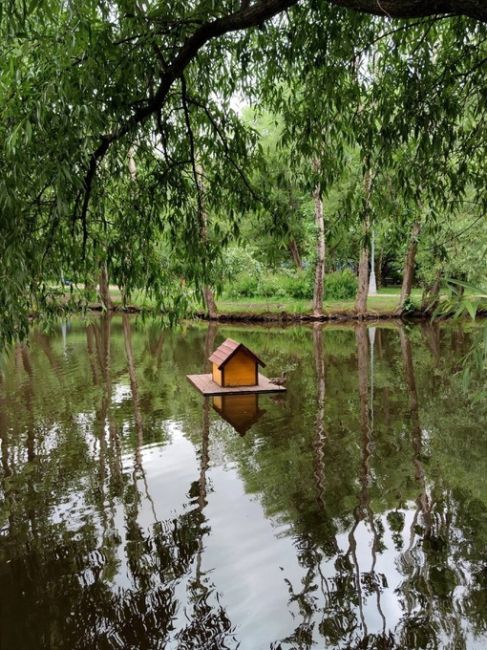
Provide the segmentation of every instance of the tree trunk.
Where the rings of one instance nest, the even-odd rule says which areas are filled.
[[[292,257],[295,266],[298,271],[303,270],[303,266],[296,240],[293,237],[289,242],[288,247]]]
[[[325,258],[325,233],[323,209],[323,204],[321,194],[321,187],[319,183],[314,191],[315,211],[315,221],[317,234],[316,255],[315,278],[314,283],[313,306],[313,315],[318,317],[323,315],[324,282]]]
[[[365,316],[367,311],[367,303],[369,279],[369,244],[370,222],[370,200],[372,177],[370,169],[367,169],[364,175],[364,215],[363,228],[364,240],[360,254],[358,276],[358,283],[355,310],[360,319]]]
[[[382,288],[383,282],[383,270],[382,268],[383,264],[384,250],[383,246],[380,250],[379,258],[377,264],[376,271],[376,275],[377,289],[378,289]]]
[[[102,304],[104,311],[111,311],[113,308],[113,304],[111,298],[109,289],[109,285],[108,272],[106,262],[104,262],[101,267],[99,279],[99,294]]]
[[[369,268],[369,252],[366,244],[361,250],[360,255],[358,274],[358,282],[356,304],[356,311],[358,316],[362,317],[366,314],[367,310],[368,284]]]
[[[209,286],[205,285],[203,288],[203,298],[207,314],[210,319],[217,319],[218,315],[218,311],[216,303],[213,292]]]
[[[421,305],[421,311],[426,312],[430,312],[434,310],[438,304],[441,284],[441,278],[442,270],[441,268],[436,271],[436,276],[432,284],[429,285],[424,288]]]
[[[401,313],[404,309],[405,304],[410,297],[413,283],[415,263],[419,235],[421,230],[421,225],[419,221],[415,221],[412,227],[404,264],[403,279],[399,303],[397,310],[397,313]]]

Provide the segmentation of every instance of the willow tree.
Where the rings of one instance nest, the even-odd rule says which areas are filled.
[[[478,0],[399,1],[339,0],[319,3],[293,0],[266,0],[236,3],[229,0],[135,2],[123,0],[42,0],[34,4],[13,0],[0,6],[0,162],[3,172],[0,181],[0,305],[3,334],[11,337],[25,331],[33,300],[42,311],[49,308],[53,282],[64,272],[81,281],[96,267],[100,224],[113,228],[101,206],[106,200],[121,216],[111,252],[112,266],[123,269],[123,279],[131,285],[157,283],[156,273],[143,265],[154,239],[163,231],[178,244],[186,282],[204,286],[207,261],[216,253],[201,245],[195,151],[207,177],[205,199],[208,209],[224,206],[228,218],[237,228],[238,215],[255,200],[246,176],[254,140],[229,104],[236,91],[246,94],[265,77],[277,80],[297,51],[314,66],[326,63],[331,44],[335,60],[346,65],[357,48],[387,43],[382,52],[387,79],[401,81],[399,94],[391,80],[376,104],[379,114],[387,117],[386,131],[407,107],[409,96],[425,91],[414,105],[424,107],[418,118],[447,131],[460,102],[449,104],[442,114],[427,112],[435,95],[434,74],[430,75],[431,84],[416,88],[409,74],[408,58],[416,58],[437,32],[439,13],[448,18],[441,46],[432,61],[431,52],[420,59],[434,67],[440,62],[438,87],[450,89],[461,83],[470,96],[472,112],[485,104],[482,61],[486,16],[485,2]],[[130,208],[124,207],[118,188],[109,196],[110,181],[126,179],[128,153],[136,146],[138,167],[146,167],[129,190]],[[391,17],[419,19],[393,28],[387,23]],[[391,38],[397,52],[392,65],[387,69]],[[474,124],[463,140],[465,148],[475,132]],[[158,283],[157,300],[165,297],[165,287]],[[324,105],[332,83],[327,83],[323,97]],[[481,175],[476,181],[479,192],[485,181]],[[431,155],[430,143],[423,148],[424,155]],[[131,249],[138,251],[135,265]]]
[[[297,150],[305,157],[320,149],[325,133],[327,154],[339,170],[344,142],[359,150],[364,176],[347,208],[359,214],[362,225],[361,261],[359,265],[359,287],[356,307],[359,315],[365,314],[367,301],[368,253],[371,223],[382,210],[386,191],[384,180],[393,178],[392,191],[402,196],[402,201],[429,217],[435,213],[454,213],[469,188],[474,188],[475,202],[486,206],[484,156],[487,143],[482,125],[485,101],[486,27],[481,21],[437,15],[427,17],[424,8],[416,14],[419,18],[392,25],[355,14],[342,22],[334,21],[329,17],[330,5],[300,5],[290,17],[293,31],[293,43],[278,48],[281,64],[281,79],[286,90],[282,91],[273,70],[267,77],[264,93],[282,112],[295,138]],[[412,281],[418,225],[410,224],[409,255],[405,258],[404,288],[400,309],[405,308]],[[329,31],[318,36],[310,27],[321,23],[329,24]],[[391,10],[391,16],[397,15],[400,3],[389,3]],[[412,8],[408,3],[401,3],[405,13]],[[409,148],[410,154],[406,164],[403,152]],[[367,3],[354,3],[356,7],[365,8]]]

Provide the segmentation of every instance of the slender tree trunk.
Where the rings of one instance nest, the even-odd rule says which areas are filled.
[[[196,171],[198,190],[200,194],[199,209],[200,231],[200,236],[203,246],[206,246],[208,241],[208,216],[205,205],[204,193],[203,170],[199,163],[196,167]],[[202,290],[204,304],[207,314],[210,319],[216,319],[218,316],[218,311],[213,291],[209,285],[205,284]]]
[[[301,258],[297,244],[295,239],[293,237],[289,242],[288,247],[292,257],[295,266],[298,271],[303,270],[303,266]]]
[[[315,276],[314,284],[313,305],[313,315],[318,317],[323,315],[324,282],[325,260],[325,229],[324,222],[323,205],[321,193],[321,187],[319,183],[314,191],[315,211],[315,220],[317,236]]]
[[[364,175],[364,219],[363,223],[364,235],[362,248],[360,252],[358,275],[358,284],[356,302],[355,306],[357,315],[361,318],[365,316],[367,311],[367,303],[369,279],[369,244],[370,222],[370,199],[372,179],[372,174],[368,168]]]
[[[358,282],[356,304],[356,311],[358,316],[361,317],[365,316],[367,311],[368,284],[369,268],[369,253],[367,245],[361,249],[360,256],[358,274]]]
[[[376,275],[377,289],[378,289],[382,288],[383,280],[382,266],[383,264],[384,251],[383,246],[380,250],[379,257],[376,270]]]
[[[203,288],[203,298],[207,314],[210,319],[217,319],[218,315],[218,310],[214,296],[213,292],[209,286],[205,285]]]
[[[415,221],[412,227],[408,246],[404,263],[403,279],[399,303],[397,310],[400,314],[404,309],[406,301],[410,298],[414,275],[415,262],[419,235],[421,230],[421,224],[419,221]]]
[[[436,273],[433,283],[425,287],[423,293],[421,305],[421,311],[426,312],[430,312],[434,310],[438,304],[439,300],[441,281],[442,270],[443,269],[439,268]]]
[[[104,311],[110,311],[113,309],[113,305],[110,294],[109,287],[109,282],[107,266],[106,262],[102,263],[99,279],[99,294],[102,304]]]

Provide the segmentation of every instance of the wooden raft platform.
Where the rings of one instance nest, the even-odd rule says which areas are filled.
[[[258,377],[259,385],[247,386],[241,386],[223,387],[214,382],[211,374],[191,375],[187,375],[188,381],[200,391],[204,395],[210,396],[215,395],[235,394],[258,393],[265,393],[286,392],[286,387],[272,383],[267,377],[259,373]]]

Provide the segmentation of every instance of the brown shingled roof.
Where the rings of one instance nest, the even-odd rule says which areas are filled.
[[[251,351],[244,345],[235,341],[232,339],[226,339],[213,353],[209,358],[209,362],[216,363],[219,369],[239,350],[241,349],[254,358],[257,363],[263,367],[266,365]]]

